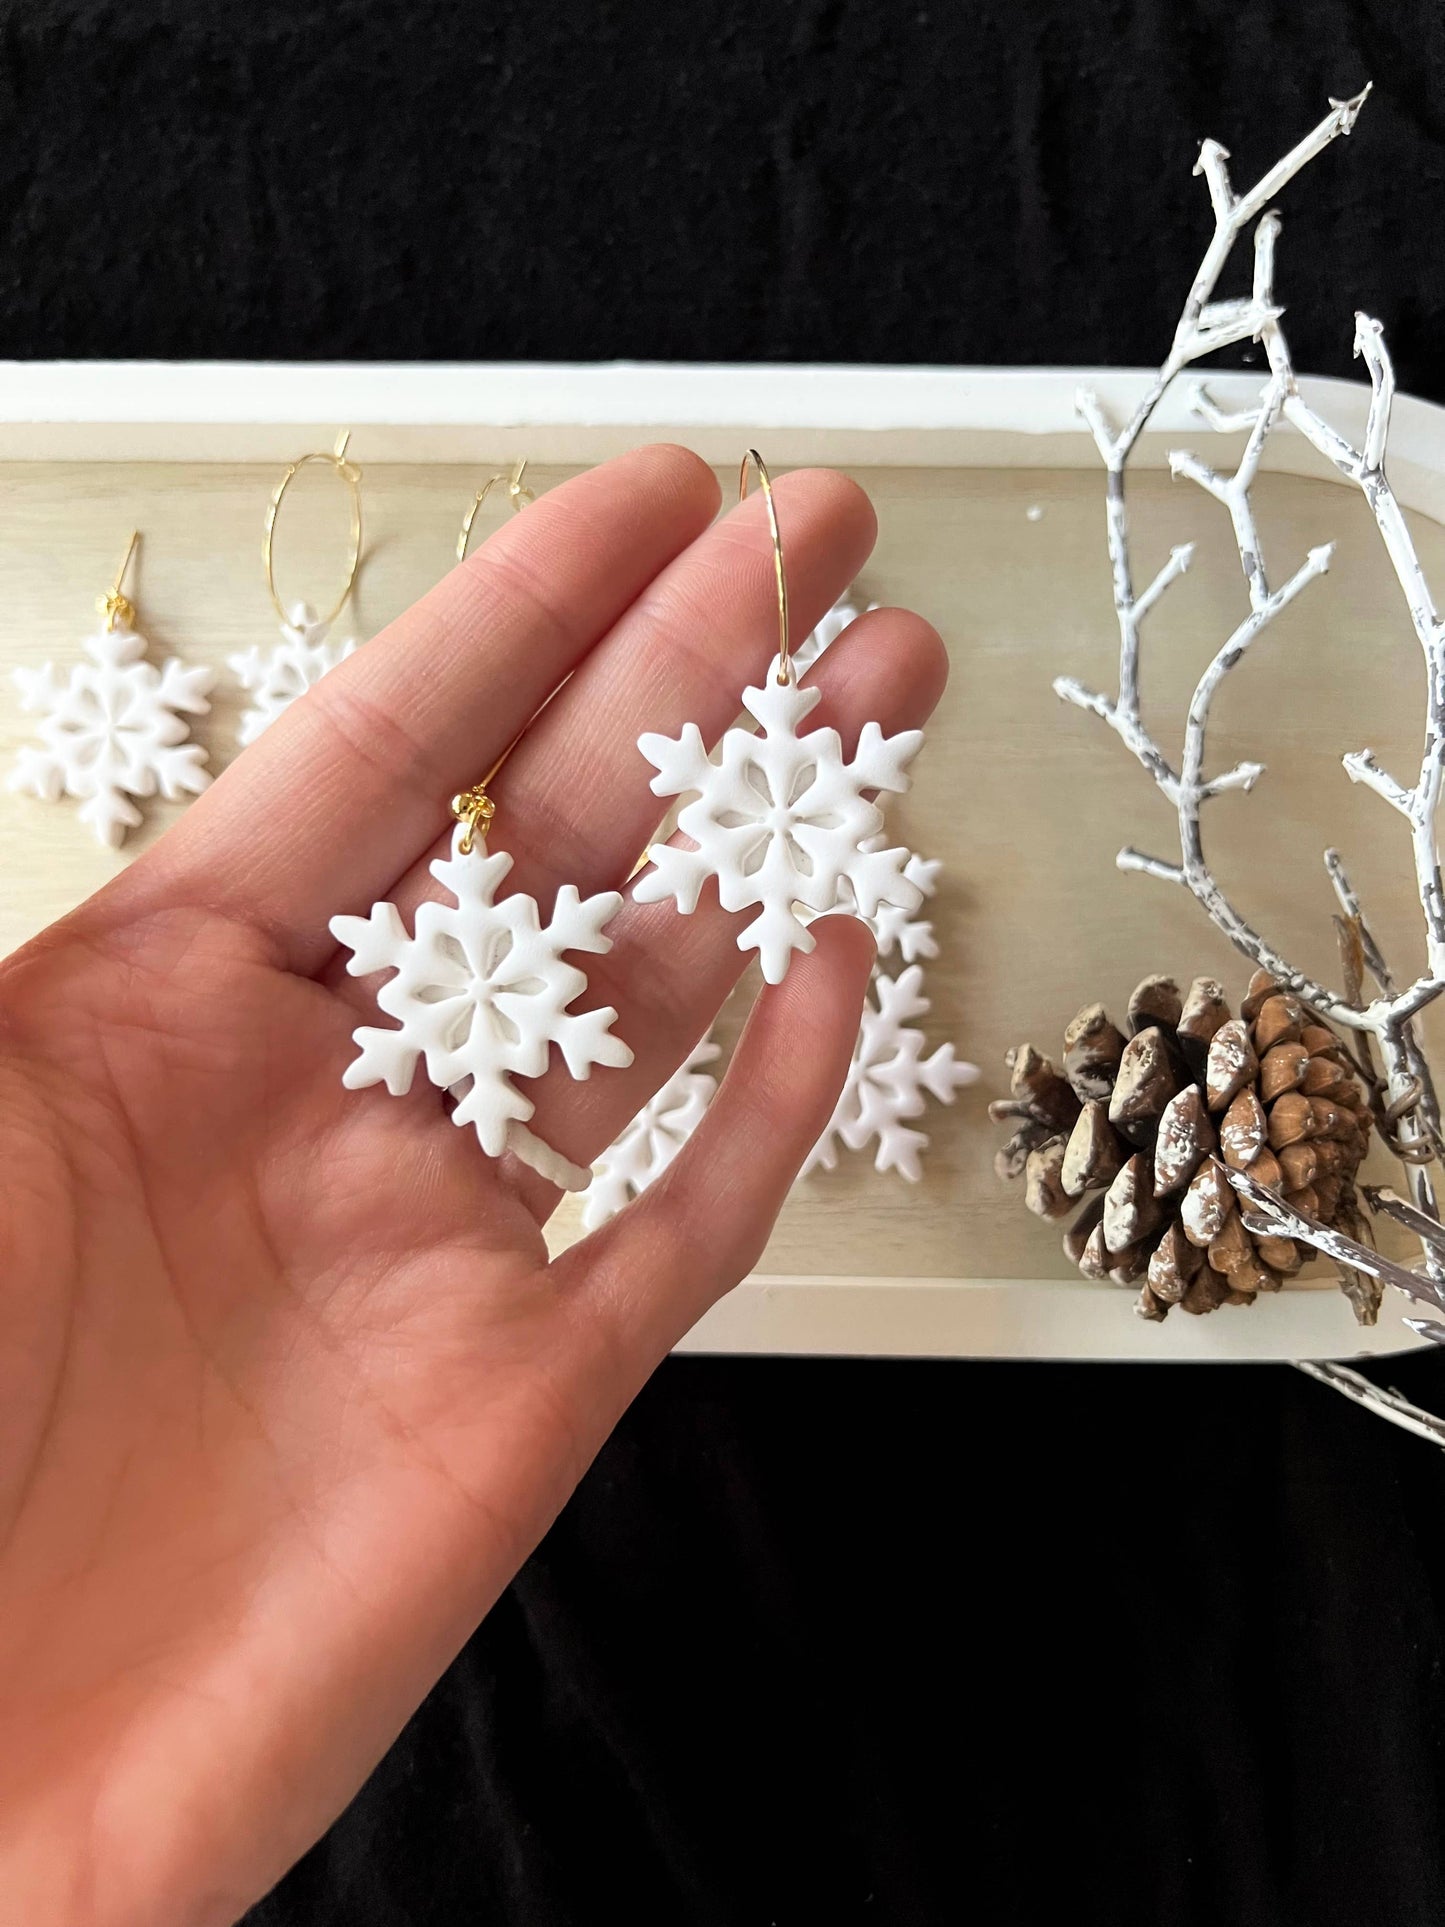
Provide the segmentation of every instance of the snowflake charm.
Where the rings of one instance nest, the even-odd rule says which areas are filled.
[[[592,1180],[584,1199],[584,1226],[590,1231],[613,1216],[664,1172],[700,1124],[717,1089],[717,1080],[702,1068],[720,1057],[720,1047],[705,1037],[678,1070],[622,1132],[595,1165]]]
[[[495,902],[495,893],[513,866],[510,855],[460,850],[466,829],[457,828],[450,858],[433,861],[430,872],[455,898],[455,906],[431,900],[418,906],[410,938],[393,904],[375,904],[368,917],[336,916],[329,927],[340,944],[354,952],[346,967],[355,977],[393,969],[397,974],[376,994],[379,1008],[399,1021],[400,1029],[359,1028],[353,1035],[360,1052],[344,1073],[345,1086],[359,1090],[382,1082],[393,1096],[408,1093],[420,1058],[433,1085],[454,1096],[453,1123],[474,1126],[483,1151],[494,1158],[509,1150],[563,1188],[580,1191],[590,1180],[590,1171],[572,1164],[525,1127],[535,1104],[512,1084],[512,1077],[540,1078],[548,1067],[549,1047],[555,1043],[572,1078],[586,1081],[594,1065],[628,1066],[632,1050],[610,1031],[617,1014],[611,1007],[575,1014],[565,1008],[587,988],[585,972],[562,959],[565,952],[605,954],[612,946],[603,929],[621,905],[620,894],[606,891],[582,900],[573,885],[559,890],[551,922],[543,928],[535,899],[519,893]]]
[[[134,801],[158,794],[169,800],[200,793],[210,783],[204,747],[188,741],[187,715],[207,714],[215,675],[211,669],[169,659],[159,671],[144,659],[147,645],[123,611],[82,643],[88,658],[63,678],[52,663],[35,670],[18,667],[12,672],[26,711],[41,714],[38,744],[21,746],[8,786],[53,802],[65,795],[81,800],[79,815],[102,843],[118,849],[126,832],[144,820]]]
[[[288,621],[281,624],[281,641],[266,652],[256,646],[228,658],[229,665],[251,697],[251,703],[243,713],[237,732],[242,747],[254,742],[277,717],[341,661],[351,655],[357,646],[354,638],[335,645],[325,641],[329,627],[308,603],[293,606]]]
[[[797,674],[801,675],[807,672],[844,631],[863,612],[849,597],[843,597],[833,606],[799,646],[790,651],[790,661]],[[868,604],[868,611],[877,608],[878,604]]]
[[[935,960],[940,953],[932,921],[913,917],[909,912],[884,903],[875,915],[864,918],[875,938],[878,959],[890,957],[896,950],[906,965],[924,959]],[[938,859],[926,860],[910,853],[902,874],[915,885],[922,899],[931,899],[936,893],[942,864]],[[845,879],[837,909],[856,915],[848,886]],[[880,836],[871,840],[870,848],[882,848],[886,839]],[[875,960],[875,974],[881,966]]]
[[[824,728],[799,737],[798,726],[822,698],[820,690],[778,680],[777,658],[763,686],[745,690],[742,704],[761,726],[758,734],[736,725],[724,734],[717,761],[708,757],[698,726],[688,723],[678,739],[648,733],[638,740],[641,752],[658,772],[650,787],[659,797],[698,793],[678,814],[678,827],[697,847],[654,846],[650,854],[655,867],[639,879],[633,893],[643,903],[673,897],[684,915],[695,911],[704,881],[713,875],[724,909],[759,911],[738,937],[739,949],[757,948],[766,981],[781,983],[793,950],[815,947],[806,925],[811,917],[839,907],[846,881],[850,906],[862,917],[874,917],[885,904],[911,914],[922,903],[920,888],[903,873],[908,851],[870,847],[884,824],[881,812],[864,792],[907,790],[907,768],[924,740],[917,729],[886,738],[875,721],[864,724],[853,761],[845,761],[837,731]]]
[[[818,1168],[833,1170],[838,1162],[840,1145],[856,1153],[877,1137],[876,1169],[881,1173],[894,1170],[913,1183],[921,1178],[920,1154],[928,1145],[928,1136],[906,1122],[923,1114],[927,1094],[950,1105],[957,1091],[979,1077],[977,1066],[956,1060],[952,1043],[941,1044],[928,1058],[923,1056],[925,1037],[912,1021],[929,1010],[929,1000],[921,995],[922,969],[916,964],[905,968],[896,979],[879,972],[866,1002],[850,1068],[832,1119],[804,1167],[803,1176]]]

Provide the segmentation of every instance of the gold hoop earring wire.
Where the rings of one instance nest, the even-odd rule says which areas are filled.
[[[789,615],[787,584],[783,549],[769,472],[760,454],[754,449],[749,449],[742,460],[739,475],[739,504],[745,500],[749,491],[749,470],[755,469],[763,492],[772,542],[779,620],[779,663],[777,678],[779,684],[790,685],[795,681],[790,658]]]
[[[313,462],[329,465],[348,490],[350,517],[350,547],[346,580],[341,593],[330,613],[320,619],[322,628],[330,626],[341,613],[353,589],[358,571],[362,544],[361,470],[345,458],[351,433],[348,429],[340,434],[332,451],[309,453],[288,466],[270,497],[264,523],[262,558],[267,588],[279,618],[284,625],[291,621],[291,615],[277,592],[274,569],[274,530],[286,491],[300,470]]]
[[[97,611],[104,617],[106,630],[112,632],[120,621],[127,627],[133,627],[135,620],[135,608],[123,592],[124,579],[139,542],[139,531],[132,531],[126,550],[111,587],[96,603]]]
[[[513,512],[517,512],[535,500],[534,492],[523,482],[528,460],[524,458],[514,465],[509,475],[499,472],[491,475],[476,494],[463,519],[456,546],[456,558],[459,563],[465,560],[475,519],[491,490],[505,482]]]
[[[487,791],[524,733],[524,729],[512,742],[480,781],[451,798],[450,808],[454,818],[465,827],[459,846],[461,854],[471,854],[477,832],[485,834],[495,814],[495,804]],[[505,483],[513,512],[518,513],[535,499],[534,492],[523,483],[528,461],[524,458],[513,466],[510,474],[494,473],[477,492],[464,517],[456,547],[457,563],[465,560],[475,519],[492,488]]]

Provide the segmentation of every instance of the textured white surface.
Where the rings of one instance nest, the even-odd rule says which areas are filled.
[[[624,1067],[632,1062],[632,1050],[611,1032],[615,1009],[571,1013],[566,1008],[587,986],[584,971],[563,960],[564,952],[606,953],[612,945],[603,928],[621,905],[620,895],[609,891],[583,899],[570,884],[559,890],[551,923],[542,927],[536,901],[520,893],[495,901],[495,893],[513,866],[510,855],[462,854],[459,826],[450,858],[433,861],[430,871],[456,899],[453,905],[427,900],[416,909],[414,936],[409,936],[393,903],[376,903],[367,918],[339,915],[329,925],[338,942],[353,952],[346,969],[357,977],[391,969],[397,974],[377,992],[378,1007],[400,1023],[395,1031],[362,1026],[353,1035],[360,1052],[343,1077],[353,1090],[383,1083],[394,1096],[409,1092],[419,1059],[433,1085],[456,1096],[452,1122],[473,1127],[486,1154],[496,1157],[509,1150],[569,1189],[581,1189],[590,1175],[558,1157],[524,1126],[536,1107],[511,1079],[542,1077],[555,1043],[571,1076],[585,1081],[594,1065]]]
[[[103,628],[83,642],[87,657],[64,674],[49,662],[37,670],[18,667],[12,673],[26,711],[39,714],[38,743],[21,746],[8,785],[53,802],[65,795],[80,801],[79,815],[100,842],[113,848],[144,820],[134,801],[158,794],[172,800],[204,790],[211,780],[204,768],[206,750],[190,741],[186,716],[207,713],[215,671],[169,659],[159,671],[145,659],[145,638],[118,618],[113,628]]]
[[[330,625],[321,621],[310,604],[296,604],[280,629],[280,641],[264,650],[257,645],[228,657],[228,665],[251,697],[238,726],[238,739],[243,747],[256,740],[279,715],[357,648],[354,638],[331,644],[326,639]]]
[[[884,818],[866,791],[906,792],[908,766],[923,743],[921,730],[885,737],[876,721],[864,724],[854,758],[846,759],[835,729],[798,734],[799,726],[821,699],[821,690],[780,682],[776,658],[763,686],[746,689],[742,703],[761,727],[757,735],[739,726],[727,730],[716,759],[710,759],[696,724],[687,724],[679,738],[645,733],[638,747],[658,772],[650,787],[659,796],[697,795],[679,811],[678,827],[697,847],[653,846],[653,868],[639,879],[634,893],[643,903],[673,897],[684,914],[695,911],[704,881],[716,877],[720,902],[728,911],[759,911],[738,937],[739,949],[757,949],[766,981],[781,983],[793,950],[812,950],[808,913],[818,915],[848,900],[865,919],[887,904],[911,913],[922,903],[919,888],[903,874],[908,851],[873,847]]]
[[[978,1080],[978,1067],[956,1060],[952,1043],[944,1043],[924,1057],[925,1036],[912,1022],[929,1011],[929,1001],[922,993],[923,970],[916,964],[905,968],[896,980],[879,971],[865,1003],[853,1057],[835,1113],[804,1168],[804,1176],[814,1169],[836,1169],[841,1147],[857,1153],[876,1138],[875,1168],[880,1172],[895,1171],[913,1183],[922,1177],[920,1158],[928,1143],[927,1134],[909,1123],[924,1113],[927,1096],[951,1105],[957,1090]]]
[[[700,1124],[717,1089],[717,1079],[702,1067],[717,1061],[721,1049],[707,1036],[598,1160],[583,1201],[584,1228],[595,1229],[640,1194],[664,1172]]]

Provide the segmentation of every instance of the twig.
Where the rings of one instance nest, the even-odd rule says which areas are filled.
[[[1359,1373],[1346,1366],[1334,1362],[1297,1361],[1296,1368],[1380,1417],[1423,1439],[1445,1448],[1445,1421],[1415,1405],[1397,1392],[1378,1387]]]
[[[1414,1020],[1445,988],[1445,892],[1434,824],[1445,776],[1445,633],[1401,509],[1384,472],[1395,379],[1379,322],[1357,314],[1354,344],[1369,373],[1372,403],[1359,449],[1310,409],[1299,392],[1275,293],[1275,266],[1281,223],[1268,204],[1279,189],[1337,137],[1351,131],[1369,89],[1341,103],[1246,193],[1234,193],[1225,149],[1212,140],[1202,144],[1196,171],[1207,182],[1215,228],[1175,329],[1169,353],[1128,421],[1116,429],[1091,393],[1078,398],[1106,469],[1106,529],[1119,638],[1118,691],[1112,698],[1062,676],[1053,684],[1059,697],[1104,719],[1143,766],[1176,813],[1180,860],[1125,847],[1118,867],[1186,888],[1243,954],[1303,1002],[1353,1035],[1355,1058],[1372,1092],[1383,1133],[1406,1166],[1415,1211],[1429,1224],[1440,1215],[1428,1164],[1445,1155],[1440,1106]],[[1251,761],[1211,776],[1206,761],[1209,722],[1218,690],[1270,623],[1329,566],[1330,548],[1316,547],[1279,588],[1272,588],[1251,497],[1268,438],[1287,420],[1365,496],[1408,606],[1426,668],[1425,721],[1419,771],[1408,786],[1382,767],[1368,748],[1344,757],[1346,773],[1386,801],[1409,827],[1425,940],[1425,967],[1410,983],[1398,984],[1379,951],[1336,851],[1325,860],[1344,915],[1349,981],[1341,993],[1299,969],[1240,913],[1209,868],[1202,831],[1203,806],[1227,790],[1251,790],[1264,770]],[[1140,718],[1140,622],[1187,566],[1190,550],[1177,550],[1142,595],[1135,596],[1126,507],[1126,467],[1135,445],[1173,379],[1203,354],[1253,336],[1265,346],[1269,375],[1253,408],[1229,411],[1216,406],[1202,383],[1193,392],[1194,409],[1212,429],[1247,436],[1234,473],[1222,473],[1185,450],[1170,454],[1171,472],[1199,487],[1229,512],[1250,611],[1206,667],[1191,700],[1177,769]],[[1274,1224],[1347,1265],[1433,1304],[1445,1304],[1445,1245],[1424,1239],[1424,1277],[1394,1265],[1341,1234],[1291,1212],[1266,1192]],[[1213,299],[1220,274],[1239,237],[1255,221],[1252,292],[1228,301]],[[1373,994],[1364,995],[1359,964],[1373,978]],[[1249,1181],[1231,1170],[1229,1177],[1248,1196]],[[1384,1070],[1377,1074],[1371,1046],[1377,1044]]]

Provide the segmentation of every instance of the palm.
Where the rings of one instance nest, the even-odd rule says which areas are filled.
[[[596,559],[574,553],[575,601],[595,610],[590,652],[509,765],[495,842],[515,849],[517,887],[543,898],[556,884],[557,800],[530,814],[589,680],[600,781],[641,723],[629,625],[643,622],[651,576],[717,568],[702,536],[710,480],[678,451],[648,451],[558,489],[270,731],[152,855],[6,966],[0,978],[0,1156],[13,1176],[0,1365],[0,1843],[6,1890],[40,1920],[229,1920],[324,1826],[542,1532],[620,1411],[667,1346],[750,1262],[841,1081],[866,962],[855,928],[837,930],[762,1003],[710,1119],[665,1185],[552,1265],[540,1229],[557,1195],[529,1172],[485,1158],[428,1085],[399,1102],[339,1082],[368,990],[346,978],[324,930],[329,912],[393,892],[404,908],[426,889],[424,786],[390,772],[417,825],[374,875],[347,836],[328,900],[323,835],[313,824],[294,848],[276,792],[297,763],[353,800],[373,780],[379,821],[388,822],[387,772],[351,751],[359,718],[396,712],[416,634],[472,619],[491,568],[502,586],[606,503],[650,484],[652,524],[595,532]],[[546,1137],[585,1162],[691,1048],[741,962],[716,904],[679,927],[656,908],[626,906],[613,955],[589,974],[639,1052],[633,1069],[573,1085],[555,1068],[534,1087]],[[794,591],[824,607],[857,566],[859,508],[837,482],[795,481]],[[738,586],[708,688],[677,678],[678,715],[728,720],[740,675],[767,653],[765,577],[731,536]],[[841,726],[874,712],[912,722],[937,692],[934,644],[913,624],[871,687],[862,649],[836,678]],[[638,780],[595,843],[571,836],[572,875],[591,888],[624,879],[654,806]],[[489,757],[473,714],[431,774],[442,797]],[[513,702],[523,722],[563,675],[512,648]],[[269,843],[247,870],[236,825],[255,821],[271,799]],[[575,794],[578,826],[596,820],[595,799]]]

